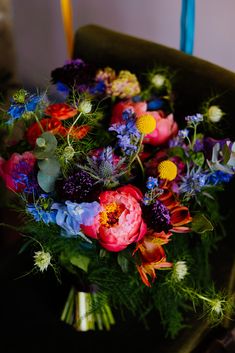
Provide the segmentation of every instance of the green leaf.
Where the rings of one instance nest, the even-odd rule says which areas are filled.
[[[222,151],[223,155],[223,160],[224,158],[223,162],[226,164],[227,164],[230,158],[231,153],[229,147],[228,148],[227,144],[224,144]]]
[[[192,222],[192,230],[197,233],[202,234],[208,231],[212,231],[214,228],[212,224],[205,216],[206,215],[201,214],[197,213],[199,214],[194,215]]]
[[[37,159],[44,159],[50,157],[52,157],[57,147],[57,141],[55,137],[52,133],[48,132],[44,132],[39,138],[36,142],[36,146],[34,150],[34,155],[35,155]],[[41,144],[41,143],[44,139],[44,145]],[[38,145],[37,143],[38,140]],[[40,145],[39,143],[40,141]]]
[[[53,176],[58,177],[60,170],[60,165],[57,159],[53,158],[48,158],[41,161],[38,161],[38,166],[41,171],[45,174],[50,175],[48,176]]]
[[[198,153],[193,153],[192,155],[192,159],[195,164],[200,167],[202,167],[204,163],[205,159],[203,152],[196,152]]]
[[[88,267],[90,262],[90,258],[89,258],[86,256],[80,255],[76,255],[78,256],[72,256],[70,259],[71,264],[81,269],[86,272],[88,271]]]
[[[54,190],[55,180],[56,182],[56,177],[45,174],[41,171],[39,171],[37,175],[37,180],[39,184],[40,187],[46,192],[52,192]]]
[[[126,273],[128,272],[128,265],[129,263],[126,257],[125,256],[124,257],[122,253],[118,253],[117,261],[123,272]]]
[[[176,156],[180,157],[184,162],[185,158],[185,153],[183,149],[183,148],[176,146],[178,147],[173,147],[169,149],[169,155],[172,156]]]

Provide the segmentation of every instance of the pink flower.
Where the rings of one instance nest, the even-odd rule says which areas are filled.
[[[111,124],[120,123],[124,123],[124,120],[122,118],[122,113],[127,109],[131,109],[135,113],[137,118],[144,114],[149,114],[153,116],[156,121],[156,127],[154,131],[150,134],[145,135],[143,142],[144,143],[156,146],[164,144],[171,138],[177,135],[178,129],[177,123],[174,121],[173,114],[169,114],[167,117],[162,111],[147,111],[147,102],[139,102],[135,103],[130,101],[122,102],[115,105],[112,114],[111,120]]]
[[[11,190],[17,192],[21,192],[25,190],[29,181],[28,177],[32,173],[36,160],[36,159],[32,152],[27,151],[21,155],[17,153],[12,154],[9,160],[5,160],[0,156],[0,175],[6,183],[6,187]]]
[[[102,247],[108,250],[117,252],[123,250],[131,243],[140,241],[147,231],[147,227],[142,218],[142,211],[139,202],[142,198],[142,194],[139,189],[131,185],[118,188],[116,191],[106,191],[101,193],[99,198],[102,210],[95,219],[93,225],[89,226],[81,226],[81,228],[86,235],[99,241]]]

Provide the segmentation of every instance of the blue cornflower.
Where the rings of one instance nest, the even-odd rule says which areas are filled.
[[[26,209],[33,217],[36,222],[42,221],[46,224],[52,223],[56,223],[56,211],[52,210],[48,211],[49,210],[44,210],[39,206],[34,205],[36,204],[28,204],[26,207]]]
[[[151,190],[152,189],[157,186],[158,186],[158,179],[153,177],[149,177],[146,184],[146,187]]]
[[[218,170],[210,174],[209,173],[207,180],[207,184],[214,185],[225,183],[227,183],[232,179],[233,175],[233,174],[228,173]]]
[[[61,82],[57,82],[56,85],[57,90],[62,93],[67,97],[69,93],[69,87]]]
[[[95,201],[91,203],[86,203],[86,202],[78,204],[79,203],[74,203],[70,201],[66,201],[65,204],[54,203],[51,208],[57,210],[56,217],[56,222],[65,232],[65,236],[70,237],[74,236],[79,235],[80,229],[80,224],[87,225],[92,225],[96,216],[100,211],[100,207],[99,203]]]
[[[34,112],[38,104],[42,99],[42,97],[34,94],[30,95],[29,93],[24,90],[19,90],[11,99],[12,103],[8,109],[8,113],[11,117],[7,122],[7,124],[11,124],[16,120],[22,117],[22,115],[28,112]]]
[[[195,124],[203,121],[203,115],[198,113],[197,114],[190,116],[186,116],[185,119],[188,123],[189,124]]]

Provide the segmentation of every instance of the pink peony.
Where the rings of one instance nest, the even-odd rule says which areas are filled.
[[[174,121],[173,114],[167,115],[166,117],[162,111],[147,111],[147,102],[139,102],[135,103],[130,101],[122,102],[115,105],[112,114],[111,120],[111,124],[120,123],[124,123],[124,120],[122,118],[122,113],[127,109],[131,109],[136,115],[138,117],[144,114],[149,114],[153,116],[156,121],[156,127],[154,131],[150,134],[145,135],[143,142],[144,143],[156,146],[164,144],[171,138],[177,135],[178,129],[177,123]]]
[[[32,172],[36,161],[36,159],[32,152],[27,151],[21,155],[17,153],[12,154],[9,160],[5,160],[0,156],[0,175],[6,183],[6,187],[11,190],[17,192],[23,192],[26,187],[27,187],[28,177]]]
[[[147,232],[147,227],[142,218],[142,211],[139,202],[142,198],[142,194],[139,189],[131,185],[118,188],[116,191],[106,191],[101,193],[99,198],[102,210],[95,219],[93,225],[87,226],[82,225],[81,227],[84,233],[89,237],[97,239],[103,247],[109,251],[113,251],[117,252],[123,250],[131,243],[140,241]]]

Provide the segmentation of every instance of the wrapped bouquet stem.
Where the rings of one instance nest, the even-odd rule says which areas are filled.
[[[219,106],[203,103],[199,111],[185,117],[178,122],[174,114],[174,87],[171,81],[171,75],[165,70],[156,68],[141,81],[135,74],[125,70],[118,72],[111,68],[95,68],[77,58],[52,71],[52,83],[56,85],[61,96],[60,103],[50,102],[44,94],[35,94],[20,90],[15,93],[8,110],[2,114],[2,127],[5,131],[2,155],[0,159],[0,174],[9,190],[16,194],[15,205],[22,215],[21,233],[25,235],[23,249],[33,249],[35,268],[44,273],[50,268],[57,274],[64,268],[73,274],[79,282],[97,290],[81,291],[72,285],[60,319],[81,331],[109,329],[116,323],[112,313],[114,309],[124,318],[130,314],[146,323],[154,312],[168,335],[174,338],[185,325],[185,319],[189,311],[197,310],[199,316],[206,315],[214,325],[233,315],[234,302],[232,293],[216,286],[210,273],[210,256],[219,240],[225,238],[224,221],[228,215],[226,208],[221,209],[218,195],[232,184],[235,170],[235,143],[224,135],[213,135],[225,117]],[[21,122],[21,133],[17,141],[14,131],[17,122]]]

